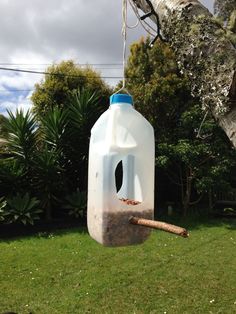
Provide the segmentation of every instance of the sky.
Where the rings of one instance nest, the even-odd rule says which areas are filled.
[[[35,84],[43,79],[43,75],[22,73],[3,70],[1,68],[9,68],[41,71],[45,71],[50,64],[72,59],[79,64],[92,64],[95,70],[99,71],[109,85],[115,85],[120,79],[110,79],[105,77],[122,77],[122,42],[121,29],[122,25],[121,10],[122,0],[46,0],[0,0],[0,35],[1,41],[0,50],[0,113],[6,115],[7,110],[15,111],[18,107],[26,111],[32,107],[30,99]],[[146,35],[146,31],[140,25],[136,28],[128,31],[128,45]],[[129,7],[128,16],[128,25],[135,25],[136,18]],[[212,12],[213,0],[200,0]]]

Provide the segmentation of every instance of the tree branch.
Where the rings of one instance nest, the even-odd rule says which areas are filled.
[[[162,34],[172,47],[176,54],[177,62],[181,71],[187,75],[191,83],[191,89],[194,96],[200,97],[204,110],[209,108],[219,124],[224,130],[234,146],[236,148],[236,50],[233,45],[227,37],[226,30],[221,26],[207,9],[198,0],[151,0],[154,10],[158,14]],[[145,14],[150,9],[145,0],[132,0]],[[151,16],[155,24],[155,16]]]
[[[202,193],[196,201],[193,201],[188,204],[192,205],[195,205],[199,203],[203,197],[203,195]]]

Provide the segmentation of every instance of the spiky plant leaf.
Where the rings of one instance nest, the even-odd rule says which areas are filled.
[[[7,130],[6,137],[9,151],[14,155],[22,160],[27,163],[31,160],[37,141],[36,134],[37,126],[35,118],[28,110],[25,114],[22,110],[17,110],[14,115],[11,111],[7,111],[9,116],[4,122],[4,128]]]
[[[4,222],[9,223],[15,223],[13,222],[23,223],[24,225],[29,224],[33,224],[34,220],[35,220],[39,219],[39,215],[42,211],[42,210],[38,208],[39,201],[34,197],[30,197],[29,193],[27,193],[23,195],[17,194],[17,195],[7,199],[6,202],[6,206],[4,210],[4,212],[0,217],[4,217]]]

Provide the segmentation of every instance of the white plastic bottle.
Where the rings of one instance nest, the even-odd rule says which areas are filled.
[[[125,94],[113,94],[110,99],[110,106],[108,110],[102,114],[91,130],[91,134],[89,154],[88,199],[88,211],[87,216],[89,233],[96,241],[106,246],[121,246],[141,243],[146,240],[151,231],[148,228],[129,224],[129,217],[134,216],[150,219],[153,219],[154,207],[154,133],[151,124],[139,113],[134,108],[132,104],[132,97]],[[122,161],[123,175],[121,188],[117,191],[115,175],[117,167]]]

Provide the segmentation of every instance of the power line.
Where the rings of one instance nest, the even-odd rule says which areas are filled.
[[[14,65],[27,66],[31,65],[29,66],[49,66],[58,65],[61,63],[0,63],[0,65]],[[84,66],[122,66],[122,63],[85,63],[83,64],[79,63],[75,63],[75,65]]]
[[[9,91],[9,93],[12,92],[29,92],[35,90],[33,89],[8,89],[10,90],[4,89],[6,90],[0,90],[1,93],[5,93],[4,92],[8,93]]]
[[[30,70],[39,69],[43,69],[44,71],[46,66],[47,67],[55,65],[56,66],[60,64],[43,64],[37,63],[39,64],[29,63],[0,63],[0,66],[10,66],[10,67],[14,66],[14,69],[16,65],[17,66],[24,67],[25,70],[25,67]],[[122,64],[116,63],[118,64],[81,64],[77,63],[79,64],[74,64],[81,67],[94,68],[100,70],[106,69],[109,70],[116,69],[114,70],[120,69],[122,68]]]
[[[102,66],[104,67],[91,67],[87,69],[93,70],[95,70],[99,72],[108,71],[118,71],[122,70],[122,66],[112,67],[108,67]],[[24,65],[20,66],[20,69],[24,70],[41,71],[45,71],[45,67],[41,66],[22,66]],[[13,64],[14,68],[12,67],[10,68],[14,69],[18,69],[19,67],[17,66],[16,68]],[[86,69],[87,68],[80,68],[82,69]],[[47,69],[46,70],[47,72]]]
[[[83,75],[75,75],[59,73],[52,73],[44,71],[37,71],[21,69],[17,69],[5,67],[0,67],[0,70],[6,71],[17,72],[23,73],[38,74],[54,76],[67,77],[79,78],[83,78],[92,79],[97,78],[96,76],[92,77],[91,75],[90,77]],[[107,79],[120,79],[123,77],[119,76],[99,76],[100,78]]]

